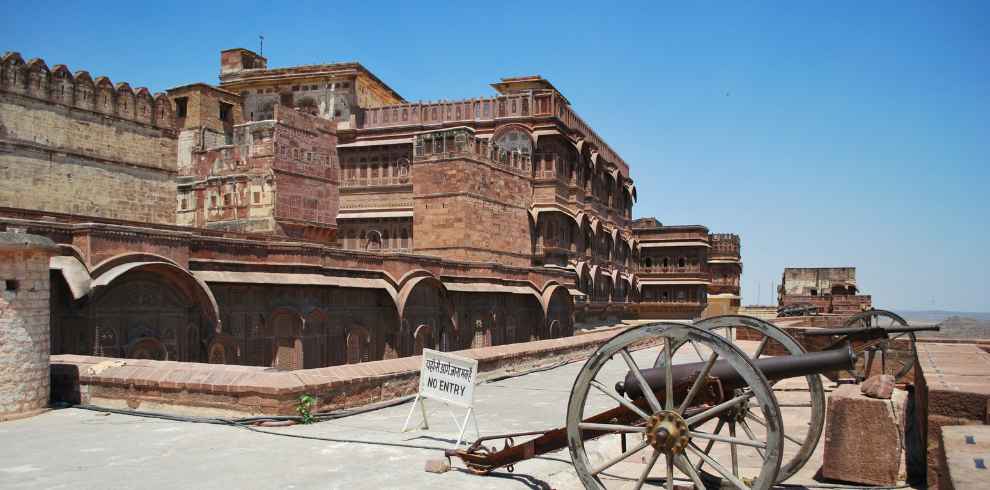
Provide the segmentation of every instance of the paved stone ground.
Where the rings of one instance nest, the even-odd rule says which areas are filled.
[[[514,473],[502,472],[482,478],[458,469],[442,474],[424,473],[425,460],[440,457],[457,436],[454,421],[446,409],[433,405],[430,431],[400,433],[410,403],[316,425],[266,429],[283,434],[331,439],[324,441],[255,433],[241,428],[179,422],[98,413],[79,409],[55,410],[36,417],[0,424],[0,488],[335,488],[360,489],[395,488],[469,488],[492,489],[545,488],[580,488],[566,450],[516,465]],[[479,424],[483,435],[545,429],[566,424],[564,419],[571,385],[583,363],[573,363],[562,367],[478,386],[475,392]],[[638,475],[643,465],[632,462],[615,467],[615,475]],[[634,353],[641,366],[650,364],[657,351]],[[740,455],[740,468],[751,467],[754,455]],[[814,460],[803,473],[812,474],[821,464]],[[604,396],[592,403],[611,408]],[[801,427],[800,415],[787,424]],[[603,444],[618,445],[617,439]]]

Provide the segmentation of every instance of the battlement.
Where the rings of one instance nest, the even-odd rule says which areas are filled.
[[[714,242],[734,243],[738,244],[740,240],[738,234],[724,233],[711,233],[709,236],[714,247]]]
[[[81,70],[72,73],[65,65],[59,64],[51,68],[41,58],[34,58],[25,63],[19,52],[6,52],[0,59],[0,92],[7,92],[74,108],[93,112],[159,128],[174,129],[174,110],[167,96],[163,92],[152,95],[146,87],[133,88],[126,82],[112,83],[110,79],[104,76],[93,78],[87,71]]]
[[[709,241],[711,248],[709,256],[714,259],[733,258],[738,259],[740,256],[740,240],[739,235],[727,233],[713,233],[709,235]]]

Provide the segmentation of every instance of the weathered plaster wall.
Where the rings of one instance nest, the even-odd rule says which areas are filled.
[[[49,258],[55,249],[54,243],[40,236],[2,232],[0,236],[0,313],[0,420],[28,415],[41,409],[48,404],[49,388],[49,345],[50,341],[49,308]]]
[[[172,224],[175,220],[176,190],[171,174],[154,170],[95,160],[73,154],[49,150],[44,147],[20,145],[0,142],[0,206],[82,215],[160,224]]]
[[[170,130],[9,93],[0,93],[0,168],[4,181],[0,188],[0,206],[78,214],[161,224],[172,224],[175,220],[175,187],[173,182],[176,166],[175,140]]]

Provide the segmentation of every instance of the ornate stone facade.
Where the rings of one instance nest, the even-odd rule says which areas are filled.
[[[494,84],[495,96],[454,101],[408,102],[358,62],[268,69],[268,59],[243,48],[222,51],[219,86],[197,82],[168,90],[167,98],[97,78],[5,54],[0,82],[0,164],[9,175],[45,163],[45,180],[0,185],[0,226],[26,227],[59,243],[61,253],[53,263],[53,352],[260,365],[291,369],[412,355],[427,347],[448,350],[571,335],[575,320],[597,317],[694,317],[705,309],[710,288],[738,287],[739,266],[715,266],[708,249],[722,238],[710,238],[705,227],[633,226],[632,207],[638,195],[627,164],[577,113],[552,83],[540,77],[505,78]],[[73,131],[82,124],[94,124],[95,146]],[[56,198],[48,189],[66,189]]]

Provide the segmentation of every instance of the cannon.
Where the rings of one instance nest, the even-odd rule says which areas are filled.
[[[812,303],[797,303],[784,306],[778,307],[777,312],[777,317],[788,317],[811,316],[819,314],[820,307]]]
[[[902,327],[884,328],[825,331],[845,339],[826,351],[806,353],[801,344],[783,330],[761,319],[738,315],[708,318],[691,325],[663,322],[636,327],[616,335],[593,354],[579,372],[571,390],[565,427],[548,430],[485,437],[463,450],[448,450],[445,455],[461,459],[469,470],[484,474],[504,467],[512,472],[514,464],[567,446],[577,474],[586,488],[606,488],[609,484],[634,482],[634,488],[659,482],[670,489],[678,478],[699,488],[768,488],[793,476],[810,459],[824,428],[825,398],[821,373],[853,369],[862,353],[850,339],[858,335],[876,339],[932,328]],[[737,338],[753,339],[745,351],[731,341]],[[612,473],[625,462],[624,472],[635,466],[634,476]],[[641,466],[628,464],[639,451],[644,451]],[[790,354],[763,357],[772,344],[775,352]],[[788,423],[783,414],[807,422],[803,424]],[[504,441],[501,449],[486,444],[499,440]],[[667,468],[654,468],[662,456]],[[517,444],[515,440],[526,437],[531,439]]]
[[[836,339],[828,348],[833,348],[840,345],[849,344],[858,352],[862,352],[863,361],[853,370],[854,379],[860,381],[869,377],[876,357],[880,357],[882,372],[893,375],[896,381],[901,381],[912,372],[917,353],[915,345],[916,339],[915,333],[922,331],[938,331],[940,327],[934,326],[913,327],[897,314],[887,310],[871,309],[854,315],[846,320],[841,329],[823,329],[806,331],[805,336],[831,336]]]
[[[814,376],[823,371],[851,368],[856,358],[850,349],[756,360],[717,333],[690,325],[662,322],[637,327],[620,333],[597,350],[583,366],[572,387],[565,426],[551,430],[483,437],[465,449],[449,450],[445,455],[461,459],[469,470],[484,474],[504,467],[511,471],[516,463],[568,446],[578,476],[586,488],[603,488],[614,476],[608,470],[646,448],[651,453],[635,480],[637,489],[647,482],[658,480],[652,470],[661,456],[665,459],[664,485],[672,489],[676,467],[681,477],[699,488],[716,487],[723,481],[736,488],[768,488],[777,482],[783,454],[783,425],[772,383],[795,377]],[[676,348],[689,344],[708,353],[704,362],[685,362],[687,355],[679,355]],[[661,362],[656,367],[635,359],[658,347],[663,357],[669,352],[674,362]],[[711,455],[715,443],[729,446],[732,462],[728,468]],[[737,452],[741,448],[752,450],[757,466],[740,469]],[[619,454],[602,458],[602,447],[588,449],[596,440],[611,439],[605,445]],[[505,442],[501,449],[485,445],[497,439]],[[641,436],[630,447],[627,435]],[[537,436],[517,445],[514,439]],[[720,435],[721,428],[729,425],[729,435]],[[746,421],[759,423],[755,431]],[[736,434],[737,424],[746,434]]]

